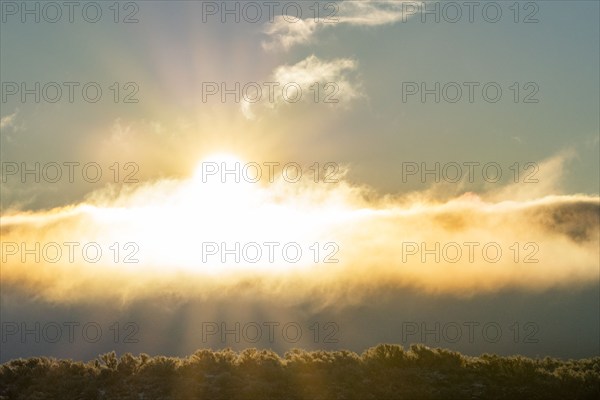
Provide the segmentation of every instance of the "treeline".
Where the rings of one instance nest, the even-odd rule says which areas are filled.
[[[200,350],[185,358],[125,354],[118,358],[113,351],[87,363],[43,357],[13,360],[0,366],[0,399],[111,399],[311,399],[536,399],[600,399],[600,357],[565,361],[551,358],[533,359],[520,356],[503,357],[487,354],[477,357],[469,357],[449,350],[428,348],[422,345],[412,345],[408,351],[397,345],[381,344],[366,351],[361,355],[348,351],[308,351],[296,349],[286,353],[283,358],[269,350],[247,349],[238,353],[228,349],[218,351]]]

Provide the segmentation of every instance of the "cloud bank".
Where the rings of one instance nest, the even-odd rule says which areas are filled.
[[[597,283],[600,200],[597,195],[560,194],[560,189],[549,183],[543,187],[550,192],[541,194],[534,183],[529,196],[521,183],[479,194],[467,193],[440,201],[428,191],[396,196],[381,196],[340,177],[337,183],[314,182],[312,177],[292,183],[280,178],[270,182],[225,183],[200,179],[198,173],[189,179],[156,181],[118,192],[107,189],[96,192],[83,203],[41,212],[7,211],[2,219],[2,282],[48,301],[69,302],[114,297],[123,301],[161,293],[184,297],[218,297],[243,291],[290,300],[317,299],[324,303],[358,301],[363,294],[391,287],[413,287],[428,293],[448,293],[462,296],[511,288],[529,291]],[[563,154],[540,164],[540,181],[547,177],[557,183],[566,158]],[[237,261],[234,254],[224,255],[205,243],[217,244],[221,250],[253,243]],[[280,253],[286,243],[297,243],[303,254],[293,262]],[[267,243],[276,243],[273,260],[266,257]],[[263,257],[256,261],[257,247],[263,251]]]

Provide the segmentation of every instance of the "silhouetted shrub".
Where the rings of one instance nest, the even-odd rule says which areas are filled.
[[[533,359],[520,356],[503,357],[487,354],[477,357],[468,357],[452,351],[413,344],[407,352],[399,345],[381,344],[358,355],[349,351],[309,351],[294,349],[286,352],[283,358],[270,350],[247,349],[237,353],[229,349],[217,351],[200,350],[183,359],[173,357],[124,354],[119,357],[113,352],[101,355],[95,360],[86,363],[42,357],[12,360],[0,366],[0,399],[112,399],[291,399],[456,399],[475,398],[498,399],[600,399],[600,357],[565,361],[551,358]]]

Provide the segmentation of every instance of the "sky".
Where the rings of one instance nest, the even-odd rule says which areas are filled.
[[[2,1],[0,30],[1,132],[1,280],[2,360],[42,354],[86,360],[108,350],[184,355],[198,347],[345,348],[360,351],[384,341],[407,345],[416,341],[466,352],[584,357],[599,355],[600,96],[599,3],[595,1],[479,2],[388,1],[252,2],[170,1],[74,2],[72,10],[58,2]],[[89,328],[103,331],[96,342],[83,333]]]

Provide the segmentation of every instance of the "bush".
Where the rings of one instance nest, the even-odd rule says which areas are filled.
[[[298,348],[287,352],[282,359],[274,351],[251,348],[238,353],[228,349],[218,351],[200,350],[183,359],[173,357],[124,354],[119,357],[113,352],[101,355],[96,360],[86,363],[42,357],[12,360],[0,366],[0,399],[248,399],[428,399],[475,398],[498,399],[526,398],[531,399],[600,399],[600,357],[580,360],[532,359],[520,356],[504,357],[487,354],[477,357],[467,357],[453,351],[414,345],[407,351],[395,344],[381,344],[358,355],[349,351],[306,351]]]

